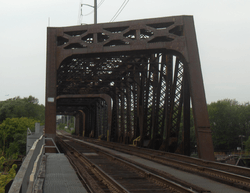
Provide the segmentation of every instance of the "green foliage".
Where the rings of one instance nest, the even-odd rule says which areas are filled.
[[[246,137],[241,139],[242,141],[248,151],[250,151],[250,107],[249,103],[240,104],[235,100],[227,99],[223,99],[225,100],[220,100],[207,105],[208,109],[210,124],[212,132],[212,138],[214,146],[215,151],[234,151],[237,147],[241,147],[241,140],[240,135],[244,135]],[[192,111],[190,114],[190,141],[191,151],[195,152],[195,145],[197,145],[193,116]],[[180,145],[182,140],[183,120],[183,115],[182,120],[180,126],[180,131],[178,141]]]
[[[69,133],[73,133],[74,130],[71,131],[70,128],[74,128],[73,127],[70,123],[68,128],[67,125],[67,124],[62,123],[58,124],[57,129],[58,130],[63,130]]]
[[[59,123],[57,125],[57,130],[63,130],[67,132],[72,134],[75,133],[75,130],[70,131],[72,130],[69,128],[74,128],[74,118],[73,116],[67,116],[63,117],[62,115],[61,119],[58,120]],[[68,117],[68,121],[66,121],[67,117]]]
[[[17,133],[13,135],[13,140],[14,138],[13,143],[12,141],[9,145],[9,147],[6,151],[7,156],[8,155],[12,155],[14,153],[19,153],[17,154],[21,155],[19,154],[24,155],[26,154],[26,140],[27,136],[26,132],[22,133]]]
[[[24,117],[20,118],[8,118],[1,123],[0,128],[0,146],[4,155],[5,153],[7,157],[15,153],[24,154],[25,154],[27,128],[32,128],[34,127],[36,122],[40,122],[38,121],[33,119],[25,118],[27,117]]]
[[[15,177],[16,173],[15,169],[17,168],[17,165],[15,164],[12,165],[10,169],[8,168],[9,164],[8,164],[10,161],[4,157],[2,155],[0,158],[0,193],[4,193],[5,191],[5,186]],[[6,167],[5,168],[2,166],[6,165]]]
[[[45,108],[43,105],[39,105],[38,100],[34,97],[30,96],[25,98],[16,97],[0,102],[0,149],[3,155],[9,156],[16,153],[25,154],[26,142],[26,134],[27,128],[33,129],[35,125],[35,122],[40,122],[42,125],[45,121]]]
[[[241,146],[241,141],[238,135],[243,135],[247,137],[250,135],[249,131],[250,127],[250,107],[247,103],[243,104],[239,104],[236,100],[225,99],[215,102],[208,105],[208,109],[209,117],[212,133],[214,148],[217,152],[218,150],[223,151],[231,151]]]
[[[5,173],[8,172],[13,164],[14,160],[16,160],[18,158],[18,154],[17,153],[15,154],[10,155],[12,156],[7,157],[1,156],[0,159],[0,172],[3,173],[1,172]]]
[[[19,97],[12,98],[5,101],[0,102],[0,124],[7,118],[19,118],[24,117],[40,120],[41,124],[45,122],[45,109],[44,105],[39,105],[38,103],[38,99],[34,98],[36,97],[29,96],[28,98],[23,98],[23,99]]]
[[[244,144],[245,146],[245,151],[246,149],[249,153],[250,149],[250,135],[247,140],[246,140]]]
[[[25,154],[26,148],[26,140],[27,128],[33,129],[36,122],[44,123],[45,117],[45,107],[38,104],[38,99],[31,96],[27,98],[23,98],[17,97],[0,102],[0,193],[4,192],[5,185],[14,178],[16,174],[15,170],[17,166],[13,164],[13,160],[16,160],[19,154]]]
[[[68,124],[61,123],[59,125],[58,123],[57,130],[65,130],[65,126]]]

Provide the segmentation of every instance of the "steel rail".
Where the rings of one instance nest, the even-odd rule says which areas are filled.
[[[67,148],[64,144],[60,144],[62,148],[62,145],[64,149],[67,157],[72,165],[81,175],[79,177],[84,179],[84,184],[85,182],[87,187],[91,192],[95,193],[94,192],[104,193],[104,191],[100,188],[96,182],[86,170],[82,165],[82,163],[77,160],[73,154],[72,156],[72,151]]]
[[[150,149],[137,147],[133,146],[130,146],[118,143],[110,142],[109,143],[102,141],[90,139],[85,139],[85,140],[96,144],[100,144],[100,142],[101,142],[103,146],[109,147],[113,149],[118,149],[118,147],[120,151],[121,148],[126,151],[127,151],[129,147],[129,151],[133,150],[132,149],[137,151],[138,152],[148,152],[152,157],[156,156],[161,157],[163,156],[169,159],[177,160],[176,159],[186,162],[199,165],[199,166],[203,166],[208,167],[215,169],[222,170],[236,174],[241,175],[248,177],[250,177],[250,168],[249,168],[227,164],[209,161],[191,157],[183,155],[166,152],[158,150],[154,150]]]
[[[77,166],[71,159],[67,154],[66,156],[68,159],[71,165],[72,165],[80,179],[83,181],[84,185],[84,187],[85,185],[90,193],[94,193],[94,190],[89,186],[87,182],[82,175]]]
[[[177,191],[190,193],[191,192],[195,192],[188,188],[186,188],[178,184],[177,183],[160,176],[146,170],[140,167],[125,160],[115,156],[111,155],[111,154],[97,148],[84,144],[87,146],[93,149],[94,149],[100,153],[114,160],[118,161],[124,165],[131,168],[134,171],[153,181],[157,182],[157,184],[161,184],[161,186],[165,186],[169,188],[170,189]]]
[[[95,164],[91,163],[85,156],[80,153],[73,147],[68,144],[62,140],[60,140],[60,145],[61,143],[64,147],[65,148],[69,149],[73,155],[74,155],[85,165],[94,173],[98,175],[95,175],[102,180],[103,180],[104,184],[106,184],[109,188],[115,192],[128,193],[130,192],[127,190],[122,186],[115,180],[104,172],[100,167]]]
[[[240,175],[236,173],[221,170],[214,168],[210,168],[206,166],[200,165],[198,165],[196,161],[196,163],[192,163],[173,159],[173,155],[172,154],[172,158],[163,157],[156,154],[153,150],[149,151],[151,153],[146,153],[143,148],[139,148],[137,149],[141,151],[132,151],[131,152],[132,148],[128,148],[128,146],[123,145],[122,149],[118,144],[114,143],[111,146],[111,142],[108,143],[95,140],[95,144],[103,145],[104,146],[126,153],[138,156],[153,161],[179,169],[198,174],[215,180],[230,185],[250,191],[250,178],[246,176]],[[198,163],[202,163],[211,162],[209,161],[203,161],[203,160]],[[159,152],[164,154],[168,152],[166,152]],[[91,140],[87,140],[85,141],[89,141],[94,142]],[[189,159],[187,160],[192,160],[193,158]],[[197,161],[197,158],[193,160]],[[240,167],[238,168],[243,169],[244,168]],[[238,167],[236,166],[231,168],[233,168]],[[216,162],[213,164],[216,165]],[[184,157],[186,156],[182,156],[180,157]],[[220,164],[218,165],[222,165],[224,164]],[[230,164],[229,167],[231,169]]]
[[[189,188],[183,186],[173,181],[167,179],[161,176],[157,175],[138,166],[134,164],[115,156],[111,155],[111,154],[99,149],[99,148],[94,147],[87,144],[84,144],[84,146],[88,146],[86,147],[96,150],[94,151],[98,151],[98,153],[106,156],[112,159],[113,160],[120,162],[123,165],[130,168],[130,169],[134,171],[145,178],[149,179],[149,180],[154,182],[165,188],[167,188],[171,190],[172,191],[174,191],[186,193],[192,193],[197,192]],[[91,166],[93,167],[93,164],[88,161]],[[74,141],[75,142],[79,143],[80,142]],[[83,155],[81,154],[80,154],[81,156]],[[72,148],[74,149],[73,146]],[[76,149],[75,151],[77,151]]]
[[[125,145],[125,144],[111,142],[107,143],[108,142],[98,140],[90,139],[83,139],[85,140],[93,143],[98,144],[102,143],[102,145],[110,148],[120,150],[121,148],[125,151],[128,152],[127,150],[130,148],[129,153],[131,150],[139,152],[147,152],[153,157],[154,156],[163,156],[167,158],[175,160],[177,159],[186,162],[199,165],[200,166],[210,167],[211,168],[221,170],[248,177],[250,177],[250,168],[249,168],[227,164],[209,161],[204,160],[187,156],[183,155],[166,152],[158,150],[154,150],[145,148],[138,147]]]
[[[137,173],[142,176],[161,185],[162,187],[166,187],[170,189],[171,190],[182,192],[211,192],[200,188],[198,188],[189,184],[187,185],[186,183],[185,185],[178,183],[180,182],[175,182],[166,178],[166,175],[160,176],[163,174],[158,175],[154,173],[149,171],[147,167],[147,170],[140,166],[142,165],[137,163],[132,163],[127,160],[123,158],[119,158],[119,156],[115,156],[105,151],[87,144],[84,144],[84,147],[85,146],[92,149],[96,151],[98,151],[99,154],[102,154],[110,158],[119,162],[123,165],[130,168]],[[75,141],[75,139],[72,140],[77,143],[82,143],[79,141]]]
[[[228,164],[210,161],[200,159],[187,156],[183,155],[166,152],[162,151],[143,148],[137,147],[131,147],[136,149],[145,151],[151,154],[153,153],[154,154],[158,156],[165,156],[172,159],[176,159],[191,163],[196,164],[202,166],[210,167],[216,169],[222,170],[233,173],[246,176],[246,177],[250,177],[250,168],[243,167],[239,166],[236,166]]]
[[[228,169],[230,172],[221,170],[216,168],[209,168],[213,165],[217,166],[219,165],[224,165],[222,164],[218,164],[216,163],[210,164],[210,167],[208,166],[199,165],[199,163],[206,163],[206,162],[210,163],[211,162],[202,160],[197,164],[197,162],[193,163],[189,163],[192,158],[188,159],[189,161],[189,162],[182,161],[174,159],[174,157],[171,153],[172,157],[171,158],[163,157],[156,154],[155,154],[153,150],[149,151],[151,153],[145,153],[144,148],[140,148],[141,151],[131,151],[132,148],[127,149],[129,148],[124,147],[122,148],[117,145],[116,146],[112,145],[112,146],[106,144],[109,144],[105,142],[101,144],[105,144],[104,146],[108,147],[108,146],[115,150],[121,151],[125,153],[127,153],[138,156],[144,158],[166,165],[174,167],[178,169],[184,170],[188,172],[194,172],[203,176],[218,180],[224,183],[248,190],[250,191],[250,179],[248,176],[240,175],[238,174],[237,169],[235,173],[231,172],[232,170]],[[233,168],[233,171],[238,168],[235,166],[231,167],[229,164],[225,166],[229,166],[229,168]],[[245,169],[241,167],[240,167],[241,171]],[[193,160],[197,161],[197,158]],[[250,170],[247,167],[246,170]],[[186,156],[182,156],[180,157],[184,157]]]

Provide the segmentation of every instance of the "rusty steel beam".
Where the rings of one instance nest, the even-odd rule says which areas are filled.
[[[207,107],[205,94],[203,81],[200,62],[197,43],[194,25],[193,17],[184,17],[185,27],[184,31],[186,39],[187,48],[186,58],[188,69],[188,75],[190,86],[190,93],[192,102],[192,106],[196,135],[198,151],[199,157],[203,159],[210,160],[214,161],[215,159],[211,132]]]
[[[214,160],[212,139],[208,116],[203,82],[194,25],[193,16],[176,16],[170,17],[90,25],[86,25],[67,27],[49,27],[47,37],[46,107],[45,134],[50,137],[55,137],[56,114],[74,113],[82,111],[85,115],[83,126],[85,130],[84,136],[99,137],[108,140],[130,143],[139,136],[138,145],[151,147],[156,149],[160,147],[165,150],[175,152],[180,145],[178,141],[180,129],[184,129],[184,144],[188,144],[189,111],[190,107],[188,103],[191,96],[199,156],[203,159]],[[184,114],[184,128],[180,128],[182,109]],[[184,154],[189,154],[187,149]],[[175,74],[173,79],[173,69]]]
[[[48,27],[47,32],[47,50],[46,71],[46,92],[45,107],[46,105],[45,112],[45,136],[49,138],[54,138],[55,140],[56,132],[56,101],[55,99],[57,95],[56,94],[56,77],[57,69],[55,64],[57,60],[56,59],[56,36],[57,32],[54,30]]]
[[[186,67],[184,67],[184,77],[183,88],[184,86],[183,95],[183,131],[183,152],[181,152],[185,155],[190,156],[191,152],[190,151],[190,98],[189,85],[188,76],[188,72]]]

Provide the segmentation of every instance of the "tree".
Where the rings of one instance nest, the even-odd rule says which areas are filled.
[[[4,192],[4,188],[8,182],[14,178],[16,173],[15,170],[17,166],[13,164],[13,160],[17,158],[19,154],[25,155],[26,149],[26,140],[27,128],[33,129],[36,122],[44,123],[45,117],[45,108],[43,105],[39,105],[38,100],[34,97],[30,96],[27,98],[23,98],[17,97],[0,102],[0,193]]]
[[[34,128],[36,122],[40,122],[38,120],[26,118],[27,117],[24,117],[20,118],[6,118],[0,126],[0,146],[2,149],[2,154],[6,154],[6,156],[9,156],[15,153],[24,154],[25,154],[26,140],[26,139],[27,128]]]
[[[242,138],[247,150],[250,151],[250,107],[249,103],[239,104],[237,100],[226,99],[220,100],[207,105],[208,109],[209,117],[210,124],[212,132],[212,138],[215,151],[234,151],[237,147],[241,147],[241,140],[240,136],[244,135],[246,137]],[[191,108],[190,119],[190,143],[191,151],[195,151],[195,145],[197,145],[195,131],[193,116],[192,109]],[[183,138],[182,134],[183,128],[183,113],[182,116],[178,143],[181,144]]]
[[[245,150],[250,151],[250,137],[248,137],[247,142],[246,140],[244,144],[245,146]]]
[[[248,105],[244,104],[240,104],[235,100],[227,99],[223,99],[225,100],[220,100],[212,103],[208,105],[208,109],[210,124],[212,132],[213,143],[215,150],[220,151],[231,151],[241,144],[240,143],[239,135],[249,136],[250,109]]]
[[[45,117],[45,109],[44,105],[39,105],[38,103],[38,99],[32,96],[27,97],[29,98],[24,98],[22,99],[19,97],[12,98],[5,101],[0,102],[0,124],[7,118],[19,118],[24,117],[40,120],[41,123],[44,123]]]

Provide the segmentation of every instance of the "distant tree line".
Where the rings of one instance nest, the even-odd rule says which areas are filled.
[[[230,99],[225,99],[223,100],[218,100],[217,102],[213,102],[207,105],[211,130],[212,132],[212,138],[214,147],[214,151],[231,152],[237,150],[237,147],[243,147],[244,150],[250,151],[250,106],[249,102],[240,104],[238,101]],[[194,152],[197,150],[196,147],[197,143],[196,138],[192,108],[190,110],[190,143],[191,151]],[[182,140],[183,121],[181,121],[180,129],[181,128],[178,141],[179,145]]]
[[[7,118],[18,118],[25,117],[37,120],[40,120],[41,123],[44,123],[45,119],[45,109],[44,105],[39,105],[39,100],[36,98],[32,96],[28,96],[30,97],[25,98],[27,97],[22,98],[18,97],[12,98],[5,101],[0,102],[0,124]]]
[[[220,100],[216,102],[212,102],[212,103],[208,105],[208,109],[210,124],[212,132],[212,137],[215,151],[236,151],[237,147],[241,147],[241,139],[243,144],[247,150],[250,150],[250,107],[249,103],[245,103],[241,104],[238,101],[229,99],[223,99],[225,100]]]

